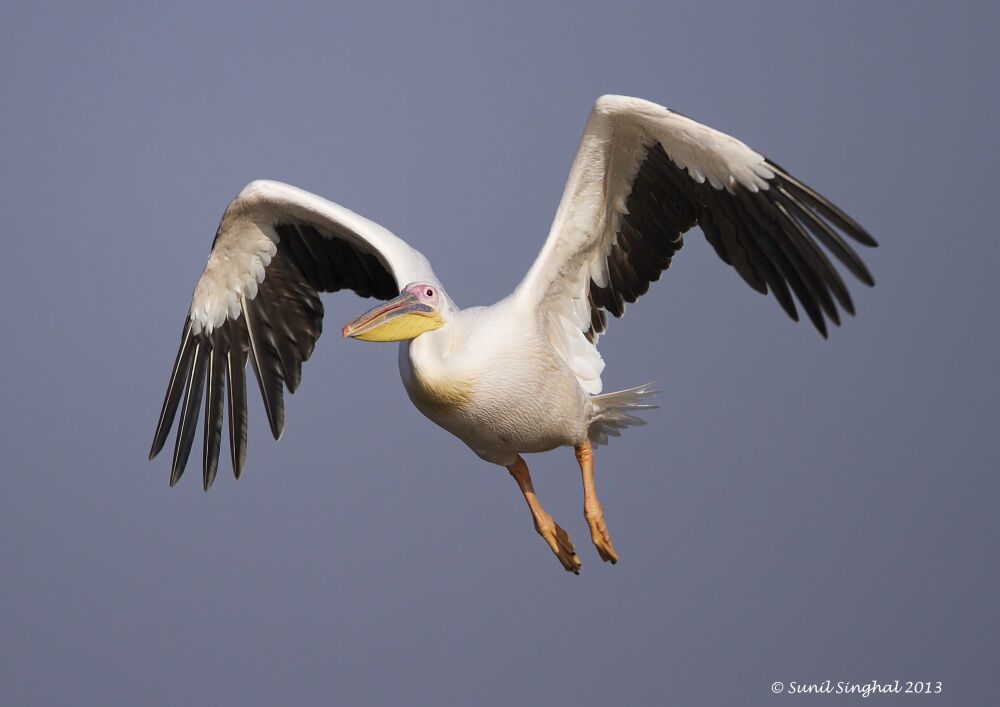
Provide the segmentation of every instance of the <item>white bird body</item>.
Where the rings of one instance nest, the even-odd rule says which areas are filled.
[[[462,440],[483,460],[506,466],[514,462],[518,454],[547,451],[562,445],[580,445],[586,440],[592,405],[575,376],[553,348],[545,332],[525,316],[516,299],[509,297],[491,306],[470,308],[452,313],[447,326],[400,344],[399,371],[411,401],[424,415]]]
[[[492,306],[461,309],[449,298],[426,258],[387,229],[333,202],[288,185],[262,180],[249,183],[225,210],[204,272],[196,287],[149,457],[162,449],[179,408],[180,414],[171,477],[175,485],[186,466],[204,396],[203,481],[207,491],[216,477],[225,408],[229,411],[229,446],[237,479],[245,464],[247,418],[245,368],[251,362],[274,438],[284,427],[284,391],[294,392],[322,329],[323,306],[318,293],[346,290],[385,301],[342,329],[345,336],[371,341],[400,341],[399,372],[410,399],[422,414],[463,441],[482,459],[509,468],[530,507],[536,528],[567,570],[577,571],[580,564],[568,536],[538,504],[522,454],[574,446],[583,477],[585,513],[594,543],[603,559],[617,561],[594,485],[592,447],[643,421],[634,413],[652,407],[643,401],[654,392],[648,385],[601,395],[604,362],[597,348],[609,315],[620,317],[670,265],[688,230],[698,225],[717,252],[755,291],[773,294],[788,315],[797,320],[796,298],[824,337],[827,320],[840,324],[840,310],[853,314],[851,295],[819,244],[864,283],[873,284],[870,273],[843,236],[872,247],[876,243],[859,224],[825,198],[740,141],[647,100],[605,95],[594,104],[549,235],[534,264],[511,295]]]

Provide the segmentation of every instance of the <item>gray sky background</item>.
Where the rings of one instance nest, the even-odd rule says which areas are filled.
[[[7,705],[372,704],[593,705],[852,704],[859,698],[772,696],[771,682],[941,680],[945,694],[892,703],[984,704],[995,699],[998,644],[998,394],[996,173],[1000,12],[995,3],[658,3],[435,5],[237,3],[168,3],[4,3],[0,12],[0,211],[3,215],[0,550],[0,703]],[[252,399],[248,471],[237,485],[226,465],[207,496],[195,462],[177,489],[168,489],[169,459],[145,459],[186,309],[223,208],[246,181],[263,176],[300,185],[377,220],[425,252],[459,305],[488,304],[512,290],[542,245],[591,103],[607,91],[647,97],[742,138],[845,207],[883,243],[865,254],[879,285],[854,289],[859,315],[825,341],[745,286],[695,231],[660,283],[602,338],[608,390],[657,379],[662,409],[597,455],[598,484],[622,563],[604,567],[587,539],[578,471],[569,449],[529,458],[541,500],[575,538],[584,566],[580,578],[565,574],[535,532],[514,482],[412,410],[398,379],[395,347],[342,341],[336,329],[369,305],[350,295],[327,297],[327,331],[288,406],[284,439],[272,443],[258,398]]]

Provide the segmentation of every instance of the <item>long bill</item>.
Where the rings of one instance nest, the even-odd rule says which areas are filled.
[[[422,302],[415,295],[405,292],[397,297],[368,311],[342,328],[342,336],[368,341],[388,342],[414,338],[420,334],[439,327],[441,323],[440,317],[434,308]]]

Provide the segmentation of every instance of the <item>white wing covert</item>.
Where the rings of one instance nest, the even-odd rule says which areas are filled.
[[[872,275],[841,234],[869,247],[877,245],[869,234],[838,207],[738,140],[647,100],[618,96],[602,96],[592,110],[546,243],[515,294],[542,316],[553,345],[573,369],[585,391],[600,393],[603,362],[595,344],[606,328],[606,311],[621,318],[627,303],[635,302],[670,264],[683,242],[682,234],[698,224],[722,260],[733,267],[752,288],[765,294],[770,290],[791,319],[799,320],[792,292],[824,338],[827,319],[839,325],[838,307],[853,315],[854,305],[841,278],[817,243],[821,244],[863,283],[873,285]]]
[[[322,330],[323,306],[318,293],[349,289],[361,296],[389,300],[411,281],[426,281],[441,286],[427,260],[419,252],[381,226],[321,197],[282,183],[260,180],[251,183],[229,204],[221,220],[204,273],[197,283],[149,455],[151,459],[163,448],[179,406],[180,412],[170,482],[172,487],[182,476],[190,452],[203,397],[205,401],[203,465],[203,481],[206,491],[216,478],[224,408],[229,407],[229,438],[234,473],[238,479],[245,465],[247,417],[245,369],[248,358],[257,377],[272,435],[278,440],[284,428],[284,388],[293,394],[301,380],[301,364],[308,359]]]

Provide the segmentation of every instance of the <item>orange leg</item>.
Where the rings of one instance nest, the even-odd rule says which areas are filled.
[[[554,522],[552,518],[543,508],[539,502],[533,488],[528,468],[522,457],[518,456],[515,462],[507,468],[510,473],[517,483],[531,512],[536,530],[546,542],[566,570],[578,574],[581,564],[580,560],[566,531]]]
[[[581,469],[584,494],[584,515],[590,528],[593,543],[604,561],[609,561],[614,565],[618,560],[618,556],[614,549],[611,538],[606,526],[603,509],[597,497],[595,483],[592,446],[589,440],[582,445],[575,447],[576,457]]]

